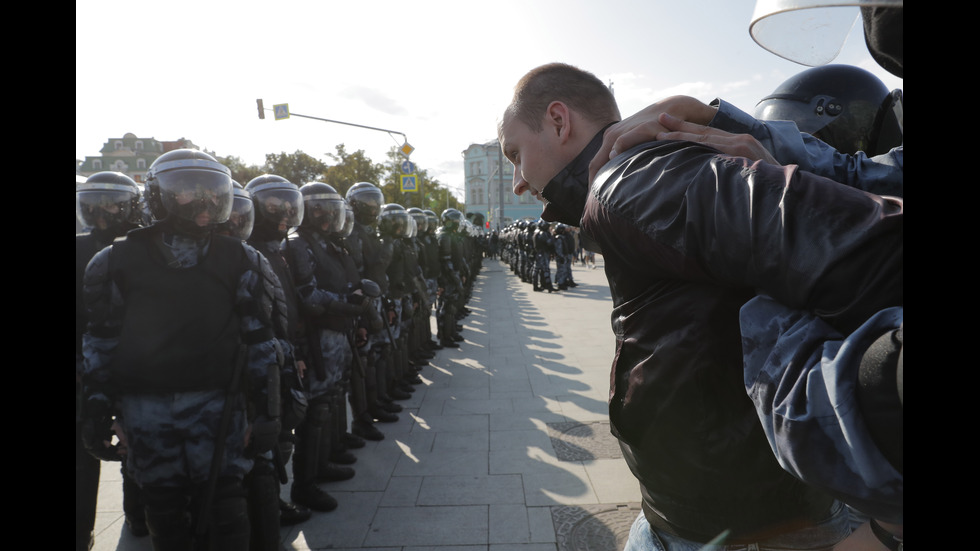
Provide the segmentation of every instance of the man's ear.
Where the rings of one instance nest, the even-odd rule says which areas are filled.
[[[551,131],[563,143],[567,141],[570,137],[571,131],[571,122],[570,111],[567,105],[560,101],[553,101],[548,105],[546,118],[547,130]]]

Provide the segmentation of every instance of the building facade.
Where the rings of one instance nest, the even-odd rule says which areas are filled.
[[[138,138],[135,134],[127,133],[122,138],[110,138],[103,146],[98,156],[87,156],[80,163],[76,160],[76,173],[86,177],[101,171],[112,171],[124,173],[138,183],[145,182],[145,172],[155,159],[164,153],[176,149],[186,148],[193,149],[200,149],[189,140],[182,138],[175,141],[160,141],[153,138]]]
[[[539,218],[542,211],[542,204],[528,192],[516,197],[512,190],[514,171],[514,165],[503,156],[498,140],[482,144],[472,144],[462,152],[464,163],[464,179],[466,214],[481,214],[489,225],[489,229],[498,230],[517,220],[524,218]]]

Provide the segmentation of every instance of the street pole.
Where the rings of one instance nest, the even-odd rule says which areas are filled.
[[[498,172],[499,168],[499,164],[494,166],[487,180],[487,201],[488,199],[487,208],[487,220],[489,221],[492,216],[492,182],[494,175]],[[498,227],[499,225],[499,221],[497,221]]]
[[[497,220],[497,229],[500,231],[501,223],[504,218],[503,184],[502,171],[498,171],[498,181],[499,191],[498,195],[499,199],[499,214]],[[498,154],[498,167],[502,167],[502,151],[498,142],[497,152]]]

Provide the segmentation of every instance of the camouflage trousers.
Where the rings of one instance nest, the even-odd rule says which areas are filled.
[[[126,469],[139,486],[183,487],[206,482],[208,478],[225,398],[225,390],[210,390],[189,392],[123,395],[117,402],[127,443]],[[252,468],[252,460],[245,457],[244,451],[247,422],[243,398],[239,397],[230,420],[224,447],[224,461],[220,476],[241,478]]]

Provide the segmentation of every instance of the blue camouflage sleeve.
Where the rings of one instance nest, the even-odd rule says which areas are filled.
[[[83,280],[83,296],[88,317],[86,332],[83,336],[83,354],[82,377],[86,395],[90,398],[111,402],[114,394],[112,390],[109,364],[117,346],[125,308],[121,293],[109,274],[109,258],[112,247],[107,247],[95,255],[87,267]]]
[[[903,320],[903,307],[889,308],[878,313],[846,338],[815,316],[783,306],[765,297],[756,297],[743,306],[740,316],[745,364],[744,381],[747,392],[754,403],[770,444],[781,466],[805,482],[823,488],[842,501],[875,518],[896,523],[903,523],[903,474],[893,467],[873,442],[857,402],[856,389],[859,368],[864,351],[879,336],[900,326]]]
[[[251,246],[243,243],[248,261],[248,267],[241,276],[237,293],[237,303],[242,325],[242,333],[248,349],[246,368],[246,377],[249,382],[249,399],[256,408],[256,415],[263,417],[274,417],[278,415],[278,411],[270,411],[269,390],[270,381],[273,377],[278,378],[284,359],[283,351],[275,332],[276,300],[282,298],[282,289],[267,259]]]

